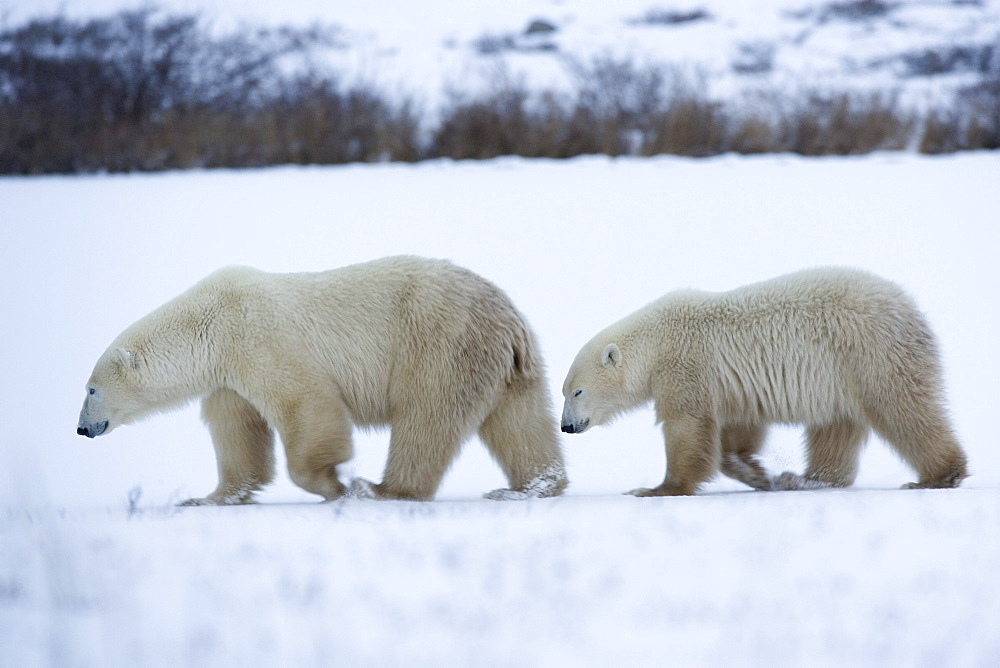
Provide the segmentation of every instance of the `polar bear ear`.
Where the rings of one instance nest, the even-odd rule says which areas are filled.
[[[134,369],[136,365],[135,360],[135,355],[130,351],[124,348],[116,348],[115,353],[115,360],[125,368]]]
[[[621,352],[617,345],[612,343],[606,346],[602,353],[601,360],[602,365],[606,367],[613,367],[618,365],[621,360]]]

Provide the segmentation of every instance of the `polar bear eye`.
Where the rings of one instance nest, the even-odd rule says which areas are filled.
[[[582,389],[578,389],[573,393],[573,397],[577,397],[581,395],[582,393]]]
[[[91,395],[95,395],[96,393],[96,389],[92,387],[88,387],[88,394]]]

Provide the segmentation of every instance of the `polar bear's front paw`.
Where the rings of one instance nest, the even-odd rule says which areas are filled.
[[[191,498],[176,504],[179,506],[218,506],[255,504],[254,491],[254,487],[247,484],[227,488],[227,490],[222,492],[217,491],[203,498]]]
[[[772,479],[772,489],[780,491],[809,490],[826,489],[836,486],[832,483],[814,479],[788,471],[786,471]]]
[[[375,489],[375,484],[368,480],[363,478],[353,478],[347,490],[342,498],[357,499],[377,499],[378,495]]]
[[[175,505],[183,507],[196,506],[218,506],[241,505],[249,505],[258,503],[252,496],[242,495],[229,495],[221,497],[216,497],[212,495],[202,498],[191,498],[180,502]]]
[[[680,496],[688,496],[696,494],[696,487],[686,486],[681,486],[675,483],[670,484],[664,484],[654,488],[637,488],[625,493],[625,494],[641,497]]]
[[[217,497],[191,498],[175,504],[180,507],[201,506],[218,506],[241,505],[249,505],[258,503],[252,496],[242,495],[229,495],[231,496]]]
[[[218,503],[208,498],[191,498],[178,502],[176,505],[180,507],[219,505]]]
[[[803,476],[789,471],[785,471],[772,479],[772,488],[781,491],[788,491],[805,489],[806,480]]]

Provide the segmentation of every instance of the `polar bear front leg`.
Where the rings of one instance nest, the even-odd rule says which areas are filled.
[[[708,480],[718,471],[720,458],[719,426],[713,418],[690,415],[683,415],[677,418],[665,420],[663,424],[663,430],[666,443],[667,473],[664,482],[654,488],[640,488],[627,493],[636,496],[658,496],[691,495],[695,494],[700,484]]]
[[[760,451],[766,431],[765,426],[756,424],[731,424],[723,427],[720,433],[720,440],[722,451],[721,472],[727,476],[758,490],[767,491],[772,490],[772,480],[758,460],[756,455]]]
[[[309,394],[301,397],[286,409],[282,425],[279,429],[285,447],[290,477],[296,485],[329,501],[339,498],[345,493],[346,489],[339,479],[337,468],[353,456],[351,433],[352,424],[349,413],[343,401],[332,388],[325,389],[314,388]]]
[[[273,433],[265,420],[253,406],[233,390],[221,388],[208,395],[202,402],[202,417],[209,427],[216,454],[219,482],[215,491],[203,498],[192,498],[177,504],[183,506],[206,505],[231,505],[253,503],[253,493],[269,484],[274,477]]]

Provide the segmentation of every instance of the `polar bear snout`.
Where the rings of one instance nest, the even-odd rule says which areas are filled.
[[[104,433],[107,429],[108,425],[108,421],[104,421],[85,425],[82,424],[77,427],[77,434],[90,438],[94,438]]]
[[[584,399],[582,389],[577,389],[571,393],[568,393],[562,414],[561,423],[561,430],[565,433],[581,433],[589,427],[591,421],[590,417],[581,417],[590,413],[585,407],[581,405]]]
[[[562,432],[569,433],[581,433],[589,427],[590,421],[588,418],[577,422],[563,422],[561,428]]]

